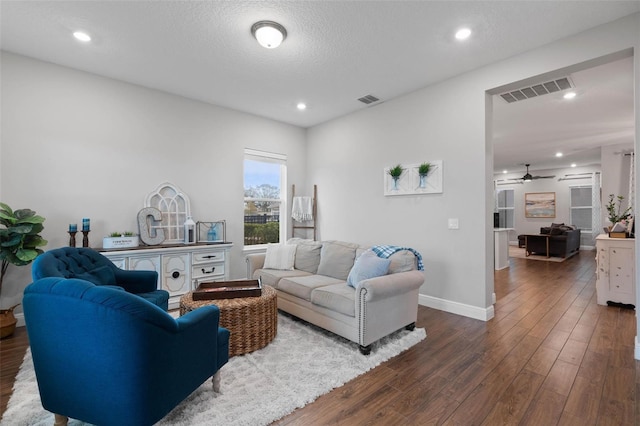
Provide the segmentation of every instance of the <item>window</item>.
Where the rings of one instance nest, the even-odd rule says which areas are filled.
[[[580,186],[570,187],[570,217],[571,221],[570,223],[576,226],[581,230],[587,232],[592,232],[592,185],[587,186]]]
[[[269,153],[249,149],[245,149],[244,164],[244,246],[255,246],[270,243],[277,243],[285,240],[286,236],[286,173],[286,155]]]
[[[514,189],[502,189],[497,191],[496,195],[497,201],[497,207],[499,222],[498,227],[503,228],[514,228]]]

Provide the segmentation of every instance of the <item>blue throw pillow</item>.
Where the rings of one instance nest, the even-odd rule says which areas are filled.
[[[114,272],[107,266],[103,266],[84,273],[74,275],[73,278],[82,279],[90,282],[96,285],[107,285],[114,286],[116,285],[116,281]]]
[[[390,259],[385,259],[378,257],[374,252],[365,252],[359,257],[358,257],[347,278],[347,284],[355,289],[359,283],[364,280],[385,275],[387,274],[391,262]]]

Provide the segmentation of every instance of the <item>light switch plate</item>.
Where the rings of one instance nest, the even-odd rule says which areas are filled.
[[[448,229],[459,229],[459,222],[458,218],[449,218],[448,221]]]

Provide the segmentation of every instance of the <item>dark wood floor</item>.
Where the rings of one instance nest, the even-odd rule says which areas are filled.
[[[418,326],[427,329],[427,339],[400,355],[275,423],[281,425],[357,424],[406,425],[446,424],[451,425],[632,425],[640,423],[640,404],[635,403],[637,392],[640,388],[639,365],[634,359],[635,311],[597,305],[595,295],[595,264],[593,252],[583,252],[562,263],[543,262],[511,258],[511,267],[495,273],[495,318],[487,323],[423,307],[419,308]],[[13,337],[0,341],[0,410],[4,413],[16,373],[29,342],[22,327]]]

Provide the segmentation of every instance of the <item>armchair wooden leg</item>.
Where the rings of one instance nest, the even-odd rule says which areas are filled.
[[[61,415],[57,414],[54,414],[55,419],[54,424],[54,426],[66,426],[68,422],[69,418],[66,416]]]
[[[213,388],[214,392],[219,393],[220,393],[221,378],[220,371],[219,369],[214,375],[212,379]]]

